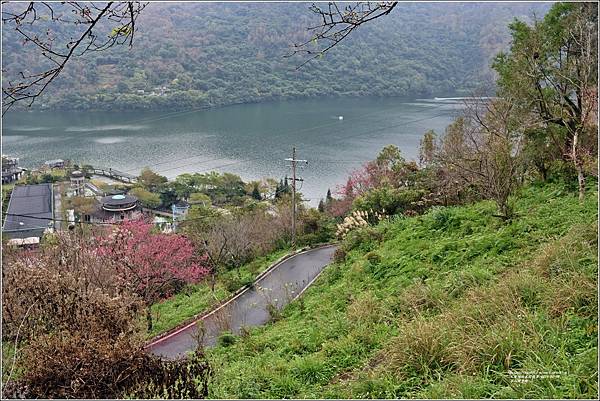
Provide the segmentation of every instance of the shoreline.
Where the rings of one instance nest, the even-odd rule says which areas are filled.
[[[345,99],[354,100],[358,99],[399,100],[404,102],[430,100],[433,101],[442,101],[459,99],[465,99],[469,97],[470,89],[460,89],[453,92],[442,92],[436,96],[432,93],[418,93],[407,95],[377,95],[373,94],[355,95],[341,93],[339,94],[316,96],[298,96],[282,97],[271,99],[261,99],[254,101],[245,101],[204,105],[196,107],[173,107],[166,105],[159,105],[159,107],[132,107],[128,108],[100,107],[81,108],[55,107],[54,106],[46,107],[39,106],[35,103],[30,107],[16,107],[11,111],[24,113],[33,112],[47,113],[58,112],[91,112],[95,113],[114,112],[126,113],[149,112],[181,113],[197,111],[215,110],[238,106],[251,105],[274,105],[278,103],[327,100],[336,100]],[[103,101],[103,104],[110,105],[121,95],[131,96],[131,94],[116,93],[114,97],[109,101]],[[149,96],[138,96],[142,98]],[[182,95],[188,92],[181,92]]]

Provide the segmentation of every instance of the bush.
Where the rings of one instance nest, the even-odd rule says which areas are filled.
[[[454,213],[453,213],[452,209],[444,207],[437,207],[432,210],[431,214],[432,220],[432,224],[431,228],[437,230],[450,230],[456,228],[460,226],[460,220],[456,218]]]
[[[314,245],[331,241],[334,237],[335,231],[335,227],[334,220],[324,213],[319,212],[315,209],[311,209],[300,215],[299,223],[302,228],[302,232],[299,236],[297,241],[299,246],[310,245]]]
[[[54,183],[57,179],[52,174],[44,173],[38,179],[40,183]]]
[[[335,263],[342,263],[345,261],[347,254],[347,253],[343,248],[339,247],[335,250],[334,254],[333,259]]]
[[[136,187],[138,188],[133,188],[130,192],[130,194],[137,197],[142,205],[143,206],[151,209],[155,209],[159,207],[161,203],[161,199],[159,195],[155,193],[150,192],[140,187]]]
[[[378,253],[371,251],[366,254],[365,257],[369,262],[370,264],[375,265],[381,263],[381,257]]]
[[[349,232],[342,244],[343,251],[349,252],[355,249],[359,249],[364,252],[370,252],[379,242],[383,240],[383,234],[373,227],[365,227],[363,228],[354,230]]]
[[[239,277],[239,275],[234,275],[229,273],[222,276],[222,281],[225,287],[228,292],[234,292],[243,287],[249,285],[253,283],[253,277]]]
[[[377,323],[383,320],[384,316],[384,312],[378,299],[370,290],[365,292],[361,293],[352,301],[347,310],[347,315],[349,320],[358,324],[370,324]]]
[[[384,185],[384,187],[373,189],[354,200],[353,206],[356,210],[369,211],[373,211],[389,215],[400,214],[410,210],[414,210],[418,208],[417,202],[425,195],[426,191],[422,190],[417,190],[402,188],[392,188]]]
[[[292,369],[292,376],[305,383],[313,384],[326,382],[330,376],[330,370],[323,362],[313,357],[306,357],[304,358],[299,358]]]
[[[217,341],[218,346],[224,347],[228,347],[236,343],[237,339],[235,335],[232,333],[228,331],[226,331],[220,335]]]
[[[136,393],[145,396],[155,396],[156,391],[175,397],[202,397],[206,395],[210,368],[201,354],[189,361],[165,362],[144,350],[144,337],[140,326],[140,313],[143,309],[143,302],[135,294],[120,286],[113,269],[113,261],[102,257],[81,244],[86,240],[60,236],[56,245],[51,244],[34,255],[23,253],[4,255],[3,279],[6,286],[3,292],[3,341],[17,342],[17,368],[22,372],[20,377],[5,383],[2,395],[31,398],[120,398],[126,394]]]
[[[404,318],[410,318],[430,312],[438,312],[448,300],[448,296],[442,289],[433,287],[425,284],[420,281],[402,291],[394,301],[392,307],[395,314]]]

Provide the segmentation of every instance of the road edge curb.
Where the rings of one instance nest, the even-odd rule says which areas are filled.
[[[188,319],[171,329],[152,338],[145,342],[144,349],[147,349],[184,330],[192,326],[197,322],[204,319],[229,303],[256,285],[261,280],[288,259],[310,250],[318,249],[333,246],[337,244],[336,242],[327,242],[329,243],[320,244],[314,247],[308,246],[303,247],[284,255],[275,261],[266,269],[258,275],[252,282],[238,289],[228,297],[212,307],[208,310],[203,311]],[[298,298],[304,291],[320,275],[321,271],[305,288],[294,300]]]

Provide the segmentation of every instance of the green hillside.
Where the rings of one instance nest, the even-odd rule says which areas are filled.
[[[547,12],[548,4],[401,4],[390,15],[362,27],[323,58],[310,63],[300,70],[296,68],[306,59],[302,56],[286,58],[292,46],[311,38],[306,28],[318,24],[319,19],[308,9],[311,3],[265,4],[169,4],[152,3],[140,14],[133,48],[122,47],[89,54],[72,62],[38,102],[38,106],[78,109],[179,109],[284,99],[324,96],[424,96],[468,92],[482,83],[490,83],[489,60],[509,43],[507,24],[516,17],[528,19],[534,12],[539,16]],[[3,29],[3,74],[6,82],[19,76],[19,71],[40,72],[45,60],[30,44],[25,46],[9,24]],[[48,29],[59,38],[74,37],[74,27],[42,20],[29,29],[40,35]],[[5,7],[17,9],[24,6],[10,3]],[[66,10],[56,3],[56,10]]]
[[[470,206],[435,208],[422,216],[396,219],[359,231],[344,241],[345,260],[331,265],[300,300],[289,305],[277,320],[265,327],[252,329],[247,335],[208,351],[216,373],[210,388],[212,398],[596,398],[597,390],[597,186],[581,205],[576,194],[560,184],[531,185],[520,190],[514,201],[518,217],[508,224],[493,216],[497,208],[487,200]]]

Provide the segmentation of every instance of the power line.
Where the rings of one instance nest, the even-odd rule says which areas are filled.
[[[51,221],[63,222],[76,224],[81,223],[81,224],[96,225],[113,225],[118,226],[122,225],[122,222],[100,222],[78,221],[74,221],[49,217],[41,217],[21,214],[17,214],[2,212],[3,216],[14,217],[19,217],[38,220]],[[187,219],[183,220],[183,222],[189,222],[206,220],[212,218],[212,216],[204,216],[199,218]]]
[[[201,173],[218,169],[225,167],[243,163],[256,160],[262,159],[262,157],[255,157],[257,158],[252,158],[244,160],[237,161],[207,168],[205,169],[194,171],[194,173]],[[192,165],[196,165],[195,161],[194,163],[190,163],[183,165],[167,169],[158,171],[159,173],[163,173],[163,172],[177,169]]]
[[[316,160],[311,159],[311,161],[321,163],[341,164],[349,164],[364,163],[368,161],[369,160],[328,160],[314,159]]]
[[[413,120],[396,124],[391,125],[373,130],[365,131],[355,135],[345,137],[342,139],[354,138],[354,137],[381,131],[387,129],[392,128],[403,125],[417,122],[424,121],[446,115],[446,113],[441,113],[436,115],[420,119]],[[348,164],[365,163],[369,161],[367,160],[330,160],[316,159],[315,162],[327,163],[338,164],[342,164],[346,163]],[[434,107],[437,108],[443,106],[441,105]],[[275,194],[279,193],[277,190]],[[261,159],[260,157],[255,159]]]
[[[41,217],[21,214],[17,214],[2,212],[3,216],[16,217],[21,217],[30,219],[50,221],[54,221],[72,223],[80,223],[94,225],[120,225],[120,223],[102,222],[93,222],[81,221],[77,222],[69,220],[52,218],[53,217]]]
[[[441,113],[436,115],[404,122],[394,124],[372,130],[363,131],[354,135],[347,136],[338,139],[346,140],[365,135],[404,125],[436,118],[448,114],[446,113]],[[194,172],[199,173],[213,170],[261,159],[263,157],[255,157],[257,158],[246,159],[211,167]],[[193,165],[201,164],[224,159],[224,157],[203,160],[172,167],[157,171],[160,172],[171,171]],[[363,160],[323,160],[318,159],[314,162],[337,164],[344,164],[363,163],[368,162]],[[150,122],[196,111],[203,110],[201,109],[191,110],[171,113],[156,119],[141,119],[136,122]],[[339,124],[338,121],[289,132],[287,134],[292,134],[310,131],[330,126]],[[352,120],[366,117],[373,114],[382,112],[382,110],[378,110],[353,117]],[[42,218],[23,215],[14,215],[14,216],[40,219],[45,220],[66,221],[71,223],[71,221],[56,219]],[[425,109],[419,112],[425,112],[439,108],[446,104],[443,103],[433,107]],[[111,224],[115,225],[119,223],[100,223],[82,222],[86,224],[97,224],[102,225]],[[323,142],[312,143],[313,146],[330,141],[333,138],[329,137]],[[203,155],[194,155],[178,160],[184,160],[202,156]],[[150,166],[160,165],[170,163],[170,161],[155,163]],[[293,185],[295,188],[295,180],[293,180]],[[395,106],[385,109],[390,110]],[[342,126],[338,132],[344,128]],[[133,169],[129,169],[128,171],[133,171]],[[274,195],[277,195],[277,190]]]
[[[391,128],[394,128],[403,125],[427,120],[435,118],[446,115],[446,113],[442,113],[421,119],[407,121],[389,126],[378,128],[379,129],[365,131],[354,135],[341,137],[336,137],[342,140],[354,138],[363,135],[372,133]],[[378,110],[354,117],[353,120],[359,118],[363,118],[370,115],[386,111],[392,110],[396,106],[392,106],[388,108],[383,110]],[[416,112],[413,114],[420,114],[418,113],[428,112],[432,110],[438,109],[448,104],[444,103],[440,103],[439,105]],[[306,145],[311,146],[320,145],[328,142],[331,138],[330,136],[325,138],[325,141],[314,142]],[[340,129],[332,133],[338,133],[343,130],[344,127],[340,127]],[[277,151],[283,153],[283,150]],[[337,139],[335,137],[332,139]]]
[[[144,165],[141,165],[128,169],[123,171],[132,173],[140,169],[147,167],[151,165],[145,164]],[[208,162],[220,160],[225,159],[222,157],[218,157],[220,158],[216,158],[207,160],[203,160],[196,162],[199,164],[207,163]],[[152,164],[151,166],[155,166],[160,165],[171,163],[172,163],[172,160],[168,161],[162,162]],[[192,156],[180,159],[178,160],[180,161],[189,159],[202,156],[203,155],[194,155],[196,156]]]
[[[433,116],[415,120],[407,121],[386,126],[375,129],[362,132],[353,135],[335,138],[327,138],[328,140],[333,139],[345,140],[355,138],[361,136],[370,134],[392,128],[396,128],[396,127],[432,119],[446,115],[446,113],[441,113]],[[318,142],[310,144],[312,146],[318,145],[322,145],[323,143],[327,143],[328,141],[323,142]]]
[[[446,115],[446,113],[441,113],[433,116],[403,122],[390,125],[372,130],[364,131],[354,135],[344,137],[343,139],[350,139],[355,137],[369,134],[404,125],[429,120]],[[234,165],[256,160],[262,159],[262,157],[248,159],[234,162],[212,167],[194,172],[196,173],[200,173]],[[329,160],[317,159],[316,162],[329,163],[337,164],[338,163],[364,163],[369,161],[351,160]],[[158,172],[163,172],[177,169],[196,164],[196,162],[194,162],[163,170],[159,170]],[[434,107],[439,108],[444,104]],[[210,160],[203,162],[209,162]]]
[[[290,131],[285,134],[289,135],[311,131],[335,125],[339,125],[339,121],[328,123],[306,128]],[[140,122],[151,122],[166,118],[170,118],[175,115],[189,113],[197,111],[205,110],[206,108],[192,110],[172,113],[169,115],[151,120],[141,120],[129,122],[129,124]],[[371,115],[391,110],[397,106],[391,106],[382,110],[380,109],[359,115],[351,117],[351,120],[361,119]],[[213,161],[224,159],[225,157],[210,159],[186,164],[176,167],[160,170],[158,172],[170,171],[175,169],[189,166],[198,163],[207,163]],[[138,168],[151,167],[171,163],[171,161],[166,161],[157,163],[140,165],[123,171],[126,172],[135,172]],[[428,108],[418,112],[417,113],[425,112],[439,108],[446,105],[442,103],[434,107]],[[198,155],[194,155],[179,159],[177,160],[181,161],[203,156],[200,154]],[[344,129],[342,126],[339,130],[334,132],[338,132]]]
[[[287,135],[297,134],[299,133],[311,131],[318,129],[323,128],[334,125],[338,125],[340,123],[338,121],[334,122],[323,124],[316,126],[305,128],[287,132]],[[133,172],[138,169],[141,168],[154,166],[171,163],[171,161],[166,161],[164,162],[154,163],[150,165],[146,164],[137,166],[123,171],[125,172]],[[377,110],[357,116],[351,118],[353,120],[366,117],[373,114],[381,112],[383,110]],[[144,119],[130,122],[125,124],[132,124],[140,122],[151,122],[159,120],[164,118],[157,118],[157,119],[145,121]],[[193,155],[185,158],[180,158],[179,161],[186,160],[194,158],[204,156],[202,155]],[[190,113],[195,111],[204,110],[203,109],[190,110],[192,111],[176,112],[172,114],[180,114]],[[219,160],[225,158],[223,157],[220,158],[212,159],[197,162],[200,163],[204,163]],[[191,165],[186,163],[185,165],[177,167],[170,168],[166,170],[158,171],[161,172],[168,171],[174,169]],[[168,116],[166,118],[170,118],[173,116]],[[392,107],[388,108],[391,109]]]
[[[296,149],[297,148],[293,147],[292,152],[292,158],[286,158],[285,161],[290,161],[292,170],[292,213],[292,238],[291,242],[293,248],[296,243],[296,204],[295,200],[296,194],[296,182],[299,181],[303,182],[304,180],[300,178],[296,178],[296,167],[297,163],[304,163],[308,164],[308,160],[300,160],[296,159]]]

